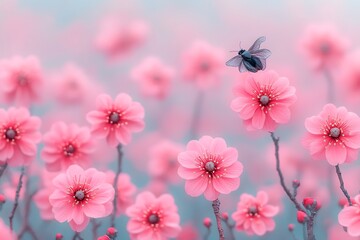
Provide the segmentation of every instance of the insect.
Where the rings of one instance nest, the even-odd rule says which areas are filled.
[[[226,65],[232,67],[238,67],[239,71],[240,72],[244,72],[248,71],[252,72],[256,72],[260,70],[264,70],[266,67],[266,59],[271,55],[271,51],[267,49],[260,49],[260,45],[266,40],[266,36],[261,36],[263,37],[258,38],[248,50],[242,49],[238,52],[238,55],[237,55],[226,62]]]

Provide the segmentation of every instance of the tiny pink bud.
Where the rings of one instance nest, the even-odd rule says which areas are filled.
[[[293,188],[298,188],[300,185],[300,181],[295,179],[295,180],[292,181],[292,184]]]
[[[4,195],[2,194],[0,194],[0,204],[5,203],[6,199]]]
[[[100,236],[97,240],[110,240],[110,238],[106,235],[102,235],[104,236]]]
[[[56,236],[56,238],[54,239],[58,240],[62,240],[63,239],[63,235],[61,233],[57,233]]]
[[[321,208],[321,204],[312,198],[311,197],[307,197],[303,199],[303,206],[308,209],[314,208],[313,207],[315,201],[316,201],[316,205],[315,210],[319,210]]]
[[[222,219],[226,221],[228,220],[228,216],[229,217],[227,212],[222,212]]]
[[[204,217],[203,223],[205,227],[210,228],[212,223],[210,218],[206,217],[205,219]]]
[[[300,223],[304,223],[307,217],[306,213],[302,211],[297,211],[297,221]]]
[[[288,227],[288,229],[291,233],[294,229],[294,224],[289,224]]]
[[[107,235],[111,238],[115,238],[117,235],[117,229],[113,227],[109,227],[107,230]]]
[[[344,207],[349,205],[348,202],[347,198],[341,198],[338,202],[338,203],[340,207]],[[354,199],[350,199],[352,204],[355,204],[355,200]]]

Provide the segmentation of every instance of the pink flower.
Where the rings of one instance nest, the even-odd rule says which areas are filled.
[[[145,40],[147,36],[148,32],[148,27],[145,22],[141,21],[125,22],[119,22],[118,20],[109,18],[103,22],[102,26],[95,43],[98,49],[111,58],[129,55],[133,50],[142,44]]]
[[[348,206],[342,209],[338,215],[338,220],[339,224],[347,228],[347,233],[351,236],[360,236],[360,194],[354,197],[355,202],[352,206]]]
[[[349,113],[345,107],[336,108],[333,104],[326,104],[319,115],[308,118],[305,121],[305,127],[308,131],[308,132],[303,141],[305,146],[309,149],[310,153],[314,159],[326,159],[332,166],[346,162],[350,162],[357,159],[358,152],[360,147],[360,118],[354,113],[350,112]]]
[[[94,150],[94,143],[91,137],[90,131],[88,128],[84,127],[81,128],[75,124],[70,124],[68,125],[63,122],[55,122],[52,126],[49,132],[46,133],[43,138],[44,142],[44,147],[41,153],[42,158],[45,162],[47,170],[52,171],[58,171],[67,169],[70,165],[74,164],[78,164],[82,167],[89,167],[91,162],[91,154]]]
[[[143,192],[137,196],[135,204],[129,207],[126,212],[130,219],[127,225],[127,229],[132,239],[143,239],[162,240],[176,237],[179,233],[181,229],[180,226],[180,218],[173,197],[168,194],[164,194],[157,198],[150,192]]]
[[[49,197],[50,204],[52,205],[55,219],[60,222],[69,222],[71,228],[75,231],[80,232],[84,230],[88,224],[90,218],[98,218],[105,217],[111,214],[113,207],[114,189],[111,184],[107,183],[105,174],[93,168],[83,170],[79,165],[71,165],[66,171],[66,173],[62,173],[53,179],[54,191]]]
[[[7,200],[14,201],[16,196],[17,186],[19,182],[20,174],[20,172],[13,172],[10,177],[8,181],[4,182],[2,186],[1,187],[2,191],[6,197]],[[19,198],[21,201],[24,197],[25,189],[26,189],[27,177],[25,174],[24,177],[22,179],[22,187],[19,193]]]
[[[133,204],[134,200],[134,194],[135,194],[137,190],[136,186],[132,183],[129,175],[125,173],[121,173],[118,178],[117,185],[117,193],[118,191],[117,200],[117,215],[123,214],[128,207]],[[113,185],[114,183],[115,174],[110,171],[106,173],[107,178],[107,182]]]
[[[124,93],[120,93],[113,102],[110,96],[103,94],[97,97],[96,104],[97,110],[89,112],[87,115],[87,119],[92,125],[92,132],[95,136],[104,138],[106,137],[107,141],[110,146],[115,147],[119,144],[127,145],[131,140],[131,132],[138,132],[143,130],[144,126],[143,117],[144,119],[144,110],[141,104],[137,102],[133,102],[130,96]]]
[[[238,203],[236,212],[233,213],[232,216],[236,224],[236,229],[240,231],[245,231],[249,236],[254,234],[259,235],[263,235],[268,231],[273,231],[275,228],[275,221],[272,219],[279,211],[278,207],[274,206],[268,204],[268,197],[267,193],[263,191],[259,191],[255,197],[251,195],[247,194],[242,194]]]
[[[188,224],[183,225],[181,231],[177,237],[176,240],[190,240],[200,239],[200,238],[199,234],[197,230],[192,223],[188,223]]]
[[[0,77],[1,89],[4,95],[4,99],[7,103],[11,103],[15,102],[21,105],[26,107],[39,100],[39,92],[43,84],[43,80],[42,71],[38,59],[34,56],[30,56],[25,58],[17,56],[14,56],[13,58],[1,61],[0,64]]]
[[[178,154],[183,150],[183,146],[165,140],[155,145],[150,149],[149,158],[149,173],[151,177],[160,179],[164,181],[174,183],[179,182],[179,177],[177,172],[179,165],[177,159]]]
[[[144,96],[153,97],[159,99],[164,99],[168,94],[170,89],[170,85],[175,71],[171,68],[163,64],[158,58],[153,57],[149,57],[145,59],[144,58],[143,62],[133,69],[131,74],[132,78],[138,82],[141,92]]]
[[[41,120],[37,117],[30,116],[30,114],[28,110],[24,108],[9,108],[7,112],[0,108],[0,131],[3,135],[0,139],[0,162],[8,162],[9,166],[14,166],[29,165],[36,155],[37,149],[36,145],[41,141],[41,135],[39,131]]]
[[[11,231],[9,227],[5,224],[1,218],[0,219],[0,229],[1,237],[2,239],[11,240],[16,240],[17,238],[17,236],[13,233]]]
[[[266,71],[264,72],[259,72],[255,74],[249,73],[243,74],[244,80],[240,82],[240,84],[235,87],[234,91],[236,98],[231,103],[231,109],[236,112],[238,112],[248,130],[261,129],[268,131],[274,131],[278,124],[282,124],[287,123],[290,119],[290,112],[289,107],[296,101],[295,88],[289,85],[288,79],[284,77],[279,77],[277,73],[273,71]]]
[[[308,27],[301,41],[301,48],[304,53],[308,58],[308,60],[313,67],[320,70],[338,65],[344,55],[348,45],[348,41],[339,34],[333,26],[319,25],[320,26],[314,25]]]
[[[185,152],[181,152],[178,157],[178,160],[180,164],[178,171],[179,176],[186,180],[185,186],[185,190],[188,195],[195,197],[204,193],[206,200],[213,201],[217,199],[220,193],[227,194],[237,189],[240,184],[240,176],[243,170],[243,166],[238,160],[238,153],[235,148],[227,147],[226,142],[221,138],[213,138],[209,136],[203,136],[199,141],[193,140],[188,143]]]
[[[222,50],[214,47],[209,44],[205,42],[198,41],[193,44],[191,48],[186,51],[183,57],[183,75],[186,80],[195,82],[198,87],[202,89],[207,88],[213,85],[219,81],[224,69],[224,54]]]

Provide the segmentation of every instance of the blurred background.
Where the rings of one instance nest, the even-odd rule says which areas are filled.
[[[275,166],[273,144],[267,132],[248,132],[237,114],[230,109],[230,103],[234,98],[233,89],[242,76],[236,68],[225,67],[225,62],[236,54],[240,47],[246,49],[260,36],[268,38],[261,46],[271,50],[272,54],[267,61],[267,69],[275,70],[280,76],[287,77],[296,88],[298,100],[292,109],[292,119],[290,123],[279,127],[276,133],[280,138],[280,151],[285,178],[289,188],[293,179],[300,179],[299,200],[307,196],[315,197],[323,205],[315,224],[315,231],[318,239],[351,239],[337,223],[338,202],[342,197],[334,169],[325,161],[314,161],[300,142],[305,132],[304,123],[305,118],[318,114],[326,103],[331,101],[338,106],[344,105],[351,111],[360,114],[360,56],[358,50],[360,45],[359,16],[360,2],[353,0],[343,1],[339,0],[247,1],[243,0],[215,1],[153,1],[137,0],[129,1],[101,0],[54,1],[44,0],[0,0],[0,60],[5,61],[16,56],[25,57],[34,56],[38,59],[43,76],[38,101],[31,103],[31,111],[42,118],[42,133],[46,133],[54,122],[61,121],[88,126],[85,114],[94,108],[96,95],[106,93],[114,97],[123,91],[144,106],[146,127],[143,132],[135,134],[131,143],[124,147],[124,160],[123,171],[129,175],[138,192],[149,190],[158,195],[165,192],[172,194],[178,207],[184,232],[180,239],[202,239],[206,230],[202,223],[204,217],[209,217],[215,222],[210,204],[203,196],[193,198],[185,194],[184,183],[171,169],[177,168],[176,155],[168,156],[169,169],[159,173],[154,173],[154,149],[165,141],[184,149],[188,141],[206,135],[225,138],[229,146],[237,148],[244,169],[239,189],[231,194],[221,196],[221,210],[233,214],[242,193],[255,194],[262,189],[269,194],[271,204],[280,206],[281,212],[275,217],[276,229],[263,236],[249,236],[235,230],[236,239],[291,239],[287,224],[295,224],[294,234],[302,240],[302,226],[297,223],[295,209],[279,186]],[[34,202],[31,206],[31,223],[42,239],[53,239],[56,233],[61,232],[65,239],[71,239],[73,233],[68,224],[42,219],[38,207]],[[102,170],[115,170],[116,151],[107,146],[105,142],[99,139],[93,165]],[[355,161],[343,167],[344,179],[351,196],[359,193],[359,162]],[[41,176],[44,164],[39,155],[28,175],[31,180],[29,188],[38,189],[42,186]],[[18,169],[7,169],[7,177],[0,180],[0,192],[8,191],[9,195],[14,194],[15,185],[11,179],[17,174]],[[121,240],[130,239],[126,231],[127,217],[122,213],[116,224]],[[196,68],[202,58],[208,59],[211,64],[210,74],[199,77]],[[10,199],[5,204],[0,214],[4,222],[8,225],[8,216],[13,203]],[[100,220],[99,236],[105,234],[109,219]],[[85,239],[92,239],[91,224],[81,235]],[[332,55],[320,51],[324,44],[331,49],[337,49]],[[148,74],[161,75],[164,81],[150,81]],[[20,228],[22,214],[16,215],[15,230]],[[4,100],[1,106],[5,108],[19,103]],[[334,94],[329,98],[329,78],[332,83]],[[218,239],[214,226],[209,239]],[[19,213],[24,207],[21,202]],[[22,239],[32,239],[27,235]]]

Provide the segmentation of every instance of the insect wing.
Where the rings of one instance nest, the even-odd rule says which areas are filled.
[[[243,61],[245,67],[248,71],[253,72],[254,72],[254,73],[258,71],[258,70],[255,65],[255,68],[251,63],[247,61]]]
[[[248,71],[246,67],[245,66],[244,61],[242,61],[238,68],[239,68],[239,72],[247,72]]]
[[[248,51],[251,51],[249,52],[259,50],[260,46],[266,39],[266,38],[267,37],[263,36],[259,38],[258,38],[249,49]]]
[[[262,49],[254,51],[251,53],[253,57],[257,57],[260,61],[262,65],[262,68],[260,69],[264,70],[266,67],[266,58],[267,58],[271,55],[271,51],[267,49]]]
[[[226,66],[235,67],[239,67],[243,60],[241,56],[239,55],[237,55],[226,62]]]

